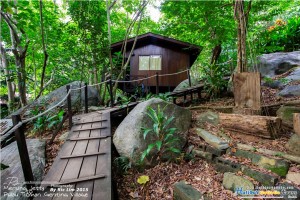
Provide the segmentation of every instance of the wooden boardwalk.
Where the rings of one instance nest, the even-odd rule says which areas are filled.
[[[41,184],[47,190],[40,193],[41,195],[34,199],[82,199],[107,200],[112,199],[111,157],[111,132],[110,113],[102,113],[95,112],[76,116],[73,117],[73,126],[67,139],[49,171]]]

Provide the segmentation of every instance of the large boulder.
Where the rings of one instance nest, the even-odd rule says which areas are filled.
[[[4,186],[15,186],[15,188],[23,186],[24,178],[18,150],[16,142],[14,142],[2,149],[1,150],[1,164],[9,167],[1,171],[1,199],[15,199],[3,194],[9,194],[12,196],[17,195],[19,196],[14,198],[18,199],[24,199],[21,194],[22,190],[18,189],[5,189]],[[45,148],[46,144],[44,140],[34,139],[27,139],[26,141],[32,169],[35,181],[41,181],[43,177],[44,173],[45,161]],[[9,184],[13,183],[13,185]]]
[[[175,92],[180,91],[186,88],[190,87],[189,82],[189,80],[187,79],[183,81],[173,90]],[[195,79],[191,79],[191,85],[194,86],[200,83],[201,82]]]
[[[149,128],[153,128],[153,122],[147,114],[149,106],[157,111],[158,104],[162,110],[164,107],[164,115],[169,118],[173,116],[174,120],[170,123],[168,127],[177,128],[175,136],[180,138],[179,143],[175,147],[181,150],[186,143],[187,139],[187,133],[191,123],[191,118],[192,116],[190,111],[171,103],[169,103],[157,98],[153,98],[149,100],[138,104],[126,117],[117,128],[113,137],[113,142],[119,154],[123,156],[127,157],[131,159],[133,164],[137,164],[141,157],[142,152],[147,148],[149,144],[153,143],[155,141],[154,137],[150,134],[147,135],[146,140],[143,137],[143,132],[141,129],[142,127]],[[155,152],[151,151],[149,156],[152,157]],[[147,163],[152,165],[155,163]]]
[[[44,96],[40,97],[35,105],[37,105],[41,104],[41,105],[45,104],[46,108],[49,108],[61,101],[66,95],[67,93],[66,85],[59,88]],[[75,81],[71,83],[69,83],[71,89],[77,89],[79,90],[77,90],[71,91],[71,99],[72,107],[81,107],[84,105],[85,99],[84,94],[85,96],[84,89],[78,89],[84,86],[84,83],[79,81]],[[91,106],[95,106],[99,104],[99,95],[97,90],[93,87],[88,87],[88,105]]]
[[[272,77],[286,72],[291,69],[295,67],[300,66],[300,51],[295,51],[293,52],[280,52],[268,54],[264,54],[262,55],[258,58],[259,62],[258,67],[259,65],[259,70],[262,75],[263,76],[267,76]]]

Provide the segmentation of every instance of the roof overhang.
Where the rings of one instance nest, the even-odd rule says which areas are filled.
[[[160,35],[151,33],[147,33],[137,36],[137,40],[136,42],[135,49],[138,48],[151,44],[167,48],[178,51],[185,52],[191,56],[191,65],[194,62],[200,53],[203,47],[196,45],[170,38]],[[124,41],[120,41],[113,44],[111,46],[112,53],[121,51]],[[135,40],[135,37],[134,37],[127,40],[127,44],[126,47],[127,51],[131,50]]]

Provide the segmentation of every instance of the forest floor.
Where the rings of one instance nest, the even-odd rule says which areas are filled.
[[[213,164],[200,158],[194,158],[190,160],[185,160],[182,156],[177,163],[161,163],[151,169],[147,169],[143,172],[139,172],[133,168],[129,169],[125,174],[114,173],[114,179],[117,185],[118,194],[120,200],[124,199],[173,199],[173,184],[183,180],[202,193],[214,199],[240,199],[231,191],[225,189],[222,185],[223,173],[217,172]],[[279,138],[272,140],[249,135],[233,133],[227,131],[223,132],[232,140],[232,143],[245,143],[256,148],[262,148],[276,151],[287,152],[285,145],[291,134],[287,132],[283,133]],[[58,134],[52,145],[46,144],[46,162],[45,173],[47,173],[57,155],[59,150],[64,142],[59,139],[60,136],[68,131],[66,121],[64,127]],[[196,146],[204,142],[195,132],[194,128],[199,127],[196,123],[197,116],[203,112],[207,111],[207,109],[197,109],[192,111],[192,124],[188,136],[188,140],[185,151],[192,145]],[[280,102],[284,102],[294,100],[299,100],[300,98],[280,98],[276,97],[276,90],[271,89],[266,87],[262,87],[263,104],[266,105]],[[233,98],[222,98],[217,100],[194,103],[189,106],[206,106],[210,107],[217,106],[233,106],[234,102]],[[246,165],[250,164],[249,159],[243,159],[225,155],[226,158]],[[143,186],[137,183],[137,179],[142,175],[148,175],[150,180],[147,184]],[[212,133],[217,132],[221,127],[205,124],[203,128]],[[42,138],[48,140],[51,138],[51,132],[47,131],[41,136],[31,136],[31,138]],[[300,165],[292,164],[289,171],[300,172]],[[256,186],[260,184],[252,179],[252,181]],[[111,128],[115,130],[117,126]]]
[[[224,188],[222,184],[223,177],[223,173],[217,172],[215,167],[212,163],[200,158],[195,157],[190,160],[185,160],[182,156],[177,163],[161,163],[153,168],[140,172],[133,168],[129,169],[125,174],[120,174],[116,173],[114,177],[117,184],[118,194],[120,200],[137,199],[173,199],[173,184],[180,181],[184,181],[192,186],[203,194],[215,200],[228,199],[240,199],[231,191]],[[284,131],[279,138],[273,139],[267,139],[251,135],[247,135],[242,133],[234,133],[222,130],[231,141],[230,146],[235,146],[236,143],[243,143],[251,146],[255,148],[262,148],[276,151],[287,152],[285,146],[291,134],[288,130]],[[192,124],[188,134],[188,141],[186,147],[183,152],[187,152],[190,146],[196,147],[206,142],[195,133],[195,128],[200,127],[196,122],[197,117],[202,113],[207,111],[207,109],[199,109],[197,110],[192,110]],[[262,88],[263,96],[263,104],[266,105],[295,100],[299,100],[299,98],[277,98],[275,90],[265,87]],[[194,104],[189,106],[215,107],[233,106],[234,102],[233,98],[223,98],[213,101],[209,101],[199,104]],[[268,174],[272,174],[270,171],[260,168],[254,166],[249,159],[226,155],[222,156],[230,160],[250,167]],[[201,127],[213,134],[220,131],[220,127],[206,123],[205,125]],[[146,185],[140,185],[136,180],[143,175],[149,176],[150,180]],[[289,172],[300,172],[300,165],[294,164],[290,164]],[[260,183],[251,178],[244,176],[252,182],[256,186],[260,186]],[[239,170],[238,175],[244,175]],[[300,188],[300,185],[293,185]],[[285,181],[283,178],[281,182]]]

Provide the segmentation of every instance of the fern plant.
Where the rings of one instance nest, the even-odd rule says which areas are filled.
[[[169,128],[170,123],[174,120],[173,116],[169,118],[164,114],[164,110],[166,107],[162,110],[158,104],[158,106],[157,111],[150,107],[147,108],[147,114],[150,118],[154,125],[150,128],[141,128],[143,132],[143,137],[145,141],[147,137],[150,133],[154,139],[154,142],[148,145],[146,149],[143,152],[141,156],[141,162],[143,162],[146,157],[150,155],[150,152],[157,152],[151,157],[150,158],[150,163],[154,158],[158,161],[165,159],[170,153],[177,156],[181,153],[179,149],[177,148],[176,147],[179,141],[179,138],[174,135],[174,134],[177,129],[175,128]],[[170,159],[173,156],[169,156]]]

